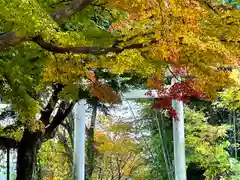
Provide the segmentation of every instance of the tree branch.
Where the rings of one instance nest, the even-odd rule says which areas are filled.
[[[19,143],[15,140],[11,138],[5,137],[0,136],[0,149],[11,148],[17,148],[18,144]]]
[[[52,113],[54,109],[54,107],[52,107],[52,103],[56,104],[58,100],[58,94],[63,90],[61,89],[65,86],[61,84],[54,84],[52,85],[53,91],[52,95],[46,107],[44,107],[44,108],[41,112],[41,119],[40,119],[44,124],[46,127],[50,122],[50,118]]]
[[[206,0],[203,1],[203,2],[207,8],[208,8],[214,12],[216,14],[218,14],[217,10],[210,4],[211,3]]]
[[[61,53],[63,54],[68,53],[85,54],[93,54],[98,55],[105,54],[109,52],[119,52],[122,50],[119,48],[112,47],[108,48],[92,47],[83,46],[73,47],[62,47],[52,43],[49,43],[43,40],[42,37],[38,36],[38,37],[33,38],[33,41],[37,43],[39,46],[48,51],[55,53]]]
[[[63,19],[66,18],[67,18],[73,15],[76,11],[80,11],[82,10],[92,3],[95,0],[73,0],[71,4],[63,5],[65,6],[61,8],[51,14],[51,18],[52,17],[54,21],[58,22]]]
[[[14,32],[7,32],[0,35],[0,48],[5,48],[9,46],[13,46],[18,44],[24,41],[30,40],[29,39],[28,37],[24,37],[16,36],[18,35]]]
[[[38,36],[34,38],[33,37],[33,41],[37,43],[38,45],[44,49],[54,53],[60,53],[64,54],[67,53],[84,54],[88,54],[101,55],[106,54],[110,52],[119,53],[127,49],[138,49],[143,48],[147,46],[147,43],[132,44],[128,46],[122,48],[116,47],[110,47],[104,48],[89,46],[90,47],[85,46],[67,47],[62,47],[55,44],[46,42],[42,37]],[[148,44],[152,44],[157,42],[154,38],[153,40],[148,43]]]
[[[106,54],[110,52],[119,53],[127,49],[138,49],[146,47],[149,44],[157,43],[157,40],[154,39],[148,43],[144,43],[132,44],[128,46],[121,48],[116,46],[116,43],[114,46],[105,48],[98,47],[92,46],[86,46],[66,47],[62,47],[56,44],[47,42],[40,36],[32,37],[34,38],[28,37],[18,37],[15,32],[10,32],[2,35],[0,35],[0,48],[5,48],[9,46],[13,46],[18,44],[24,41],[32,41],[34,42],[44,49],[51,52],[55,53],[59,53],[63,54],[67,53],[82,54],[88,54],[101,55]]]
[[[72,3],[65,5],[59,9],[55,11],[51,14],[52,19],[57,22],[58,22],[64,18],[68,18],[74,14],[75,12],[83,10],[85,8],[93,2],[95,0],[72,0]],[[23,41],[31,40],[32,39],[31,37],[27,37],[17,36],[16,32],[8,32],[0,34],[0,49],[3,48],[5,48],[9,46],[13,46],[18,44],[22,42]]]
[[[71,112],[74,105],[75,104],[71,103],[70,104],[65,101],[62,101],[60,104],[60,106],[58,110],[56,115],[53,118],[53,119],[47,127],[46,125],[45,131],[45,135],[46,139],[47,139],[51,138],[55,130],[69,114]],[[67,109],[66,107],[67,105]]]

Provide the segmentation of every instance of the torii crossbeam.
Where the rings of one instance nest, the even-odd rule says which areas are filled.
[[[74,156],[75,176],[75,180],[85,180],[85,129],[86,115],[85,117],[86,111],[86,100],[80,100],[78,104],[74,108],[75,113],[74,144]],[[183,101],[177,101],[173,100],[172,105],[176,111],[178,115],[178,121],[173,120],[173,136],[174,150],[175,180],[186,180],[186,171],[185,148],[185,141],[184,124]],[[147,90],[133,90],[123,94],[123,99],[153,99],[158,97],[157,91],[153,90],[150,94],[152,95],[146,95]]]

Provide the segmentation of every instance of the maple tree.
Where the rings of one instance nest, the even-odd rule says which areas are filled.
[[[141,155],[141,146],[136,138],[132,137],[133,128],[130,124],[122,122],[115,123],[110,123],[106,128],[105,126],[104,131],[98,131],[96,134],[96,139],[98,154],[95,170],[92,179],[125,179],[128,177],[134,177],[134,174],[143,166],[145,166],[145,159]],[[138,179],[145,179],[139,176]]]
[[[222,5],[216,1],[204,1],[200,0],[186,1],[175,1],[141,0],[137,1],[123,0],[114,1],[100,0],[74,0],[70,1],[44,0],[1,0],[0,5],[0,64],[1,96],[5,102],[11,104],[17,115],[17,121],[24,129],[18,148],[19,152],[18,179],[26,179],[31,180],[34,167],[34,159],[41,142],[52,138],[55,129],[65,118],[69,113],[77,100],[93,94],[103,101],[110,102],[117,100],[116,93],[107,85],[103,82],[92,83],[92,75],[91,70],[101,68],[116,74],[129,73],[153,80],[152,84],[160,90],[164,85],[166,70],[170,66],[176,75],[181,74],[178,68],[186,68],[187,75],[184,82],[176,84],[174,91],[170,98],[177,97],[185,100],[187,96],[181,96],[178,92],[189,95],[189,88],[186,89],[186,84],[191,87],[192,95],[204,93],[205,97],[211,99],[215,98],[216,91],[233,84],[229,73],[220,68],[227,66],[238,67],[237,63],[239,55],[239,30],[238,20],[240,15],[235,6]],[[16,147],[16,142],[11,138],[3,137],[4,143]],[[60,99],[60,109],[54,117],[51,114]],[[36,121],[36,114],[41,114],[41,118]],[[27,159],[26,154],[33,154]],[[105,94],[111,94],[111,98]]]

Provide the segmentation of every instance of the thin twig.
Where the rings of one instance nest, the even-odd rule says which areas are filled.
[[[175,74],[168,65],[167,67],[169,71],[177,81],[181,82],[181,80],[179,80],[177,76]]]

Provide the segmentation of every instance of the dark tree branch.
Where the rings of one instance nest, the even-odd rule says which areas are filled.
[[[17,148],[18,144],[19,143],[15,140],[11,138],[5,137],[0,136],[0,149],[11,148]]]
[[[50,122],[51,112],[52,114],[53,108],[51,107],[51,103],[49,102],[45,108],[41,111],[41,119],[40,119],[43,123],[46,127]]]
[[[44,108],[41,112],[41,119],[40,119],[44,124],[46,127],[50,122],[50,118],[52,113],[54,109],[54,107],[52,107],[52,103],[53,101],[54,105],[57,103],[58,99],[58,94],[63,90],[61,89],[65,86],[61,84],[54,84],[52,85],[53,91],[52,95],[46,107],[44,107]]]
[[[28,37],[24,37],[16,36],[18,35],[14,32],[7,32],[0,35],[0,48],[5,48],[9,46],[13,46],[18,44],[24,41],[30,40],[29,39]]]
[[[112,47],[108,48],[92,47],[83,46],[73,47],[62,47],[52,43],[47,42],[42,39],[43,38],[39,36],[32,39],[34,40],[32,41],[36,42],[39,46],[48,51],[55,53],[63,53],[61,54],[70,53],[87,54],[93,54],[98,55],[105,54],[109,52],[119,52],[123,51],[119,48]]]
[[[53,92],[52,99],[55,104],[57,103],[59,99],[58,100],[58,95],[63,89],[65,85],[64,85],[60,83],[54,83],[52,86],[54,90]]]
[[[45,131],[45,135],[46,139],[47,139],[51,138],[55,130],[58,126],[59,125],[60,125],[69,114],[71,112],[74,105],[73,103],[70,103],[63,101],[60,104],[60,106],[58,110],[56,115],[53,118],[53,119],[47,127],[46,125]]]
[[[57,22],[65,18],[68,18],[74,14],[75,12],[83,10],[85,8],[93,2],[95,0],[72,0],[72,3],[70,3],[53,12],[51,15],[52,19]],[[27,41],[32,39],[31,37],[27,37],[17,36],[16,32],[8,32],[0,34],[0,49],[3,48],[16,45],[24,41]]]
[[[101,55],[106,54],[110,52],[119,53],[125,50],[130,49],[138,49],[146,47],[149,44],[157,43],[157,40],[154,39],[148,43],[144,43],[132,44],[128,46],[122,47],[124,48],[114,47],[103,48],[97,47],[90,47],[85,46],[71,47],[62,47],[55,44],[44,41],[45,40],[41,37],[39,36],[34,38],[33,37],[33,41],[37,43],[38,45],[44,49],[54,53],[60,53],[64,54],[67,53],[84,54],[88,54]]]
[[[82,10],[92,3],[95,0],[73,0],[71,4],[69,4],[65,5],[56,11],[51,14],[51,18],[52,17],[54,21],[58,22],[63,19],[66,18],[68,18],[74,14],[78,11],[81,11]]]
[[[60,53],[64,54],[67,53],[84,54],[88,54],[101,55],[106,54],[110,52],[119,53],[127,49],[138,49],[146,47],[149,44],[157,43],[157,40],[153,39],[148,43],[144,43],[132,44],[128,46],[126,46],[122,48],[116,46],[119,42],[113,46],[111,47],[104,48],[91,46],[86,46],[66,47],[62,47],[56,44],[47,42],[40,36],[37,36],[33,38],[20,38],[16,36],[16,33],[12,32],[8,33],[6,33],[2,35],[0,35],[0,48],[4,48],[9,46],[13,46],[18,44],[24,41],[32,41],[34,42],[44,49],[51,52],[56,53]]]
[[[223,37],[220,39],[221,42],[226,43],[240,43],[240,40],[228,40]]]
[[[217,10],[210,4],[211,3],[206,0],[202,1],[204,2],[205,6],[211,10],[215,13],[218,14]]]

